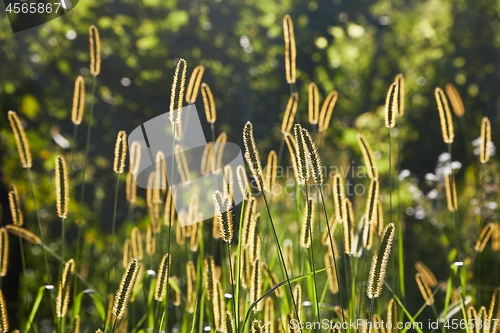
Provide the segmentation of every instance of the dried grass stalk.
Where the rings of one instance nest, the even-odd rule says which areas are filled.
[[[78,76],[75,81],[74,88],[73,100],[71,114],[71,120],[74,125],[80,125],[82,121],[84,113],[85,105],[85,84],[83,76]]]
[[[35,245],[41,245],[42,243],[41,239],[33,233],[29,231],[26,229],[13,225],[8,225],[5,227],[8,232],[16,236],[20,237],[29,242]]]

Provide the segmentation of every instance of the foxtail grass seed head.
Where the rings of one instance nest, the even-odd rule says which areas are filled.
[[[377,219],[376,223],[377,229],[377,233],[379,236],[382,235],[383,231],[385,227],[384,220],[384,214],[381,201],[379,200],[377,203]]]
[[[266,184],[265,186],[270,193],[272,193],[272,190],[276,182],[278,158],[276,152],[273,150],[271,150],[268,155],[267,163],[266,168]]]
[[[9,323],[7,309],[7,305],[2,291],[0,289],[0,332],[5,333],[9,332]]]
[[[309,163],[310,173],[314,181],[315,185],[319,186],[323,185],[324,180],[323,167],[319,153],[316,145],[310,134],[306,129],[302,129],[304,142],[306,148],[309,155]]]
[[[374,157],[373,152],[369,144],[366,140],[363,135],[359,134],[357,136],[359,146],[361,150],[363,156],[365,167],[366,167],[369,178],[373,180],[378,178],[378,170],[375,161]]]
[[[257,213],[257,201],[255,197],[251,196],[248,200],[245,206],[245,211],[243,216],[243,220],[242,241],[244,246],[248,244],[248,240],[250,239],[250,230],[252,226],[251,225],[252,221]]]
[[[1,229],[0,227],[0,277],[5,277],[7,273],[8,266],[9,252],[9,241],[8,234],[6,229],[2,227]]]
[[[464,115],[464,107],[463,102],[456,88],[453,84],[449,83],[445,86],[446,93],[452,105],[453,110],[456,116],[461,117]]]
[[[202,83],[201,88],[202,95],[204,108],[205,113],[207,122],[213,125],[216,121],[216,117],[217,115],[216,110],[216,106],[213,95],[210,88],[207,83]]]
[[[338,283],[338,278],[335,270],[334,259],[333,255],[331,251],[327,251],[324,257],[325,265],[327,273],[328,280],[328,284],[330,291],[332,294],[336,294],[339,292]]]
[[[415,278],[416,282],[421,294],[426,303],[426,305],[430,306],[435,303],[434,302],[434,297],[432,291],[429,286],[418,272],[415,276]]]
[[[343,210],[345,213],[345,217],[343,221],[344,250],[345,254],[350,256],[355,254],[356,250],[354,242],[354,232],[355,228],[354,215],[351,202],[348,198],[344,198]]]
[[[221,239],[225,242],[230,243],[233,237],[233,230],[232,211],[231,209],[232,205],[229,196],[224,196],[220,191],[215,191],[213,197],[214,204],[215,210],[215,214],[218,218],[220,234]]]
[[[213,296],[215,292],[215,280],[216,282],[215,273],[215,263],[213,258],[211,255],[207,255],[204,260],[204,273],[205,287],[207,298],[207,300],[213,300]]]
[[[29,242],[35,245],[39,245],[42,244],[41,239],[33,233],[29,231],[26,229],[13,225],[8,225],[5,227],[8,232],[16,236],[20,237]]]
[[[435,97],[438,109],[440,120],[440,124],[443,138],[444,142],[449,144],[453,143],[454,139],[454,131],[453,122],[451,114],[449,107],[448,102],[444,93],[441,88],[435,88]]]
[[[319,94],[317,85],[313,82],[310,82],[308,88],[308,120],[310,124],[314,125],[318,124],[319,118]]]
[[[224,294],[220,281],[216,281],[216,292],[214,302],[212,303],[213,307],[214,318],[215,324],[215,330],[221,332],[225,325],[225,317],[226,313],[225,308],[226,307],[225,303]]]
[[[481,126],[480,145],[480,161],[483,165],[484,164],[488,162],[490,158],[490,153],[489,146],[491,143],[491,124],[488,118],[484,117],[482,120]]]
[[[72,258],[65,263],[62,274],[61,281],[59,285],[58,291],[56,299],[56,316],[60,318],[65,317],[67,313],[68,309],[69,300],[70,294],[70,288],[75,269],[75,263]]]
[[[91,25],[89,28],[89,33],[90,55],[90,74],[95,77],[100,74],[101,66],[101,55],[100,51],[101,51],[99,31],[95,25]]]
[[[335,211],[336,220],[341,222],[345,221],[346,212],[345,211],[345,198],[344,183],[341,175],[337,173],[333,176],[333,197],[334,201]]]
[[[226,309],[225,320],[225,324],[223,330],[224,333],[235,333],[234,322],[234,318],[231,312],[227,310]]]
[[[243,141],[245,148],[247,161],[251,170],[253,175],[254,175],[259,179],[255,179],[260,186],[260,179],[263,175],[260,157],[259,153],[257,149],[256,143],[254,138],[253,127],[252,123],[248,122],[244,125],[243,136]]]
[[[9,111],[8,116],[9,122],[16,141],[16,144],[22,167],[25,168],[31,168],[32,164],[32,159],[29,142],[25,133],[22,123],[17,115],[17,113],[13,111]]]
[[[491,223],[487,223],[483,228],[476,243],[474,248],[476,252],[482,252],[491,236],[493,231],[493,224]]]
[[[83,76],[78,76],[75,81],[73,99],[71,115],[71,120],[74,125],[80,125],[82,121],[84,113],[85,105],[85,84]]]
[[[118,174],[122,174],[124,171],[127,154],[127,135],[125,131],[119,131],[116,141],[115,146],[114,156],[113,171]]]
[[[274,302],[273,298],[269,297],[267,297],[266,299],[265,297],[264,308],[264,326],[268,328],[269,329],[265,332],[268,333],[273,333],[275,332],[274,325],[274,321],[276,317],[275,312],[274,306]]]
[[[199,90],[203,75],[205,70],[203,66],[199,65],[194,68],[188,83],[186,94],[186,102],[189,104],[194,104],[198,95]]]
[[[134,176],[130,171],[128,174],[127,172],[126,187],[126,199],[129,203],[133,204],[136,202],[137,196],[137,187]]]
[[[73,333],[80,333],[81,320],[79,315],[75,316],[75,322],[74,326]]]
[[[8,195],[11,214],[13,224],[18,227],[22,227],[24,223],[24,217],[20,206],[20,202],[19,195],[17,189],[14,185],[12,185]]]
[[[496,289],[493,294],[491,299],[489,308],[488,309],[487,318],[490,322],[491,324],[490,331],[488,331],[492,333],[494,332],[498,332],[498,327],[499,329],[500,324],[498,321],[493,319],[498,319],[500,307],[500,289]]]
[[[57,213],[58,217],[63,219],[67,218],[68,213],[69,197],[69,184],[68,173],[65,159],[61,156],[57,156],[55,163],[55,172],[56,194],[56,203]]]
[[[285,64],[286,80],[288,84],[294,84],[296,80],[296,45],[293,24],[291,17],[287,13],[283,19],[284,42],[285,46]]]
[[[295,154],[296,150],[296,144],[294,139],[292,135],[288,133],[283,136],[287,145],[290,156],[290,159],[294,173],[295,179],[297,183],[297,184],[301,185],[301,180],[297,163],[297,158]]]
[[[445,176],[445,185],[447,204],[448,209],[451,213],[457,210],[457,196],[456,187],[453,175],[451,173],[446,175]]]
[[[183,183],[188,181],[189,177],[189,171],[186,157],[184,151],[181,146],[178,144],[176,145],[175,146],[175,159],[177,166],[177,170],[181,180]]]
[[[224,195],[229,197],[229,198],[231,202],[234,195],[234,175],[233,170],[231,165],[225,165],[223,168],[223,193]]]
[[[152,224],[148,224],[146,232],[146,253],[151,256],[155,254],[156,252],[156,238]]]
[[[255,318],[252,322],[251,329],[251,333],[266,333],[266,331],[262,325],[261,321],[256,319]]]
[[[395,127],[396,123],[396,118],[398,114],[398,102],[397,95],[398,89],[398,84],[399,83],[395,82],[391,84],[387,93],[385,105],[385,125],[387,128],[391,128]]]
[[[142,260],[144,256],[143,249],[142,238],[141,233],[138,227],[134,227],[131,232],[131,246],[133,257],[139,260]]]
[[[301,247],[306,248],[310,248],[312,243],[311,235],[314,229],[315,202],[313,199],[308,199],[306,208],[304,211],[304,215],[301,229],[300,238]]]
[[[252,194],[251,193],[251,187],[247,176],[246,171],[244,166],[240,164],[236,168],[236,173],[238,184],[238,186],[242,195],[242,197],[248,200]]]
[[[170,266],[171,266],[171,257],[168,253],[163,256],[158,269],[158,272],[154,295],[155,300],[161,302],[163,301],[167,292]]]
[[[423,280],[431,287],[435,287],[439,284],[435,276],[429,268],[423,263],[419,261],[417,261],[414,265],[415,268],[420,275]]]
[[[404,115],[405,99],[404,82],[404,78],[403,74],[397,74],[395,78],[395,82],[396,82],[398,86],[397,93],[398,116],[400,117]]]
[[[197,295],[196,294],[196,269],[194,264],[192,260],[189,260],[186,265],[186,279],[187,287],[186,304],[186,308],[189,313],[193,313],[195,309],[196,299]]]
[[[367,289],[367,296],[371,299],[378,298],[381,294],[383,287],[387,270],[388,261],[394,237],[395,227],[392,222],[385,227],[384,232],[381,238],[379,249],[375,252],[373,256],[372,261],[369,272],[368,282]]]
[[[399,321],[397,302],[393,299],[395,298],[391,298],[388,303],[387,306],[387,315],[386,322],[394,328],[397,327],[398,319]]]
[[[130,262],[130,261],[133,257],[131,246],[131,241],[128,239],[126,239],[123,246],[123,250],[122,265],[125,270]]]
[[[207,175],[212,172],[215,171],[215,157],[211,143],[207,143],[205,146],[202,156],[200,168],[200,171],[202,175]]]
[[[293,297],[295,301],[295,303],[297,307],[297,312],[298,318],[296,318],[300,321],[302,319],[303,301],[303,293],[301,285],[298,284],[294,287],[293,292]]]
[[[199,247],[199,242],[200,234],[199,236],[200,228],[200,224],[196,223],[190,226],[190,242],[189,247],[191,252],[197,252]]]
[[[338,98],[338,92],[334,90],[328,94],[325,100],[322,105],[321,111],[319,116],[318,129],[319,132],[323,132],[327,130],[329,126],[331,119],[332,114]]]
[[[281,133],[284,135],[290,133],[291,130],[294,122],[296,113],[298,106],[298,100],[299,96],[297,92],[293,92],[290,96],[287,103],[281,127]]]
[[[113,312],[114,316],[118,319],[122,319],[124,315],[127,308],[135,281],[136,280],[139,266],[137,259],[132,259],[129,264],[121,279],[120,284],[115,296],[113,307]]]
[[[227,140],[227,135],[224,131],[217,137],[214,149],[215,155],[215,169],[217,170],[223,168],[222,163],[224,151]]]
[[[309,178],[310,174],[310,167],[309,169],[310,161],[310,155],[305,144],[304,134],[302,128],[300,124],[295,124],[293,129],[294,133],[294,137],[296,146],[296,151],[297,163],[299,174],[300,180],[300,184],[305,184]]]
[[[370,185],[367,202],[366,204],[365,223],[369,226],[364,230],[368,230],[368,232],[364,233],[363,238],[363,245],[366,249],[368,247],[368,243],[369,235],[367,235],[371,232],[371,225],[375,224],[375,221],[377,217],[377,206],[379,194],[379,183],[377,179],[372,179]]]
[[[256,302],[262,295],[262,289],[263,285],[262,276],[262,269],[261,265],[260,260],[255,260],[252,265],[250,283],[250,303]],[[261,302],[256,304],[253,310],[256,311],[261,311],[262,307]]]
[[[187,69],[187,62],[181,57],[177,62],[175,69],[171,90],[169,110],[169,114],[170,120],[173,124],[179,124],[181,120],[182,109],[184,96],[186,75]]]
[[[267,264],[263,264],[262,267],[264,271],[269,279],[270,287],[273,287],[279,284],[280,282],[276,274],[271,270]],[[276,297],[281,298],[284,296],[283,289],[284,288],[276,288],[274,291]],[[273,299],[271,298],[265,298],[268,299]]]
[[[139,171],[140,164],[141,158],[141,146],[140,142],[136,141],[135,141],[131,143],[130,152],[130,161],[129,170],[133,175],[137,175]]]

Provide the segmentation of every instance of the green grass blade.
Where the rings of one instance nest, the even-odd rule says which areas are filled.
[[[47,286],[45,285],[39,288],[31,311],[26,325],[26,333],[28,333],[32,325],[32,324],[37,312],[43,297],[44,292],[47,288]]]

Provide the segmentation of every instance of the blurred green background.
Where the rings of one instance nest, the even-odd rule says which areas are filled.
[[[86,219],[99,220],[103,230],[109,231],[112,212],[114,180],[110,173],[115,139],[119,130],[130,131],[147,120],[167,111],[175,59],[186,58],[190,69],[202,64],[206,69],[203,81],[209,84],[216,99],[218,118],[216,125],[217,132],[226,131],[230,141],[241,144],[241,131],[246,120],[253,121],[260,151],[278,150],[281,139],[279,128],[290,90],[284,75],[282,19],[288,12],[294,21],[297,46],[297,84],[300,94],[299,113],[303,123],[307,123],[307,84],[312,81],[317,82],[322,99],[334,88],[340,96],[321,153],[333,164],[341,153],[349,160],[356,143],[347,125],[363,131],[376,151],[387,150],[387,130],[383,126],[381,109],[387,89],[397,73],[403,73],[406,81],[406,111],[399,128],[401,136],[401,169],[410,169],[412,176],[408,186],[417,186],[425,193],[433,187],[424,181],[426,173],[434,173],[438,156],[447,150],[441,139],[434,89],[450,82],[456,86],[464,101],[466,115],[459,121],[455,116],[457,136],[452,155],[464,165],[458,172],[458,179],[463,189],[465,206],[459,224],[471,218],[467,210],[472,191],[477,185],[477,157],[473,155],[471,141],[478,137],[481,117],[486,116],[492,121],[494,143],[499,139],[497,111],[500,100],[498,94],[500,67],[500,2],[492,0],[400,0],[386,1],[322,0],[198,0],[85,0],[63,17],[27,31],[12,34],[6,14],[0,21],[0,134],[1,205],[7,206],[7,187],[14,182],[25,199],[25,211],[32,211],[26,174],[20,167],[6,115],[8,110],[16,110],[26,124],[34,158],[34,170],[38,193],[42,198],[42,218],[49,223],[57,221],[53,205],[52,175],[54,155],[70,152],[54,142],[53,136],[59,133],[72,143],[73,129],[70,116],[74,80],[79,74],[86,77],[87,93],[90,94],[88,27],[93,23],[99,28],[102,46],[102,69],[97,81],[97,100],[90,156],[90,176],[86,178]],[[413,277],[412,262],[426,257],[441,279],[446,277],[448,267],[433,257],[441,239],[426,227],[413,228],[415,214],[407,214],[406,237],[427,236],[407,246],[409,276]],[[83,150],[87,125],[85,121],[78,132],[77,149]],[[435,226],[434,206],[421,204],[427,211],[426,221]],[[406,205],[411,207],[420,205],[416,197],[407,195]],[[127,212],[126,205],[120,205],[117,220],[122,221]],[[84,160],[78,155],[74,167],[78,169]],[[497,219],[496,210],[491,209],[489,221]],[[358,150],[354,148],[356,162],[361,163]],[[3,225],[9,222],[9,216],[5,210]],[[495,172],[497,163],[493,160],[491,170]],[[196,106],[202,111],[201,97]],[[209,127],[204,123],[208,138]]]

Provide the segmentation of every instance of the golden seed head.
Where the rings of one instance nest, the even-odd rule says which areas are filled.
[[[464,115],[464,107],[463,102],[456,88],[453,84],[449,83],[445,86],[446,93],[448,97],[451,102],[453,110],[456,116],[461,117]]]
[[[67,168],[65,159],[60,155],[56,157],[55,166],[55,172],[56,194],[56,205],[57,213],[58,217],[63,219],[67,218],[68,213],[69,195],[69,182]]]
[[[75,81],[73,99],[71,115],[71,121],[76,125],[80,125],[82,121],[85,107],[85,84],[83,76],[78,76]]]
[[[214,146],[215,160],[215,170],[221,169],[222,167],[222,162],[223,158],[224,150],[227,140],[227,134],[223,131],[217,138]]]
[[[251,188],[245,169],[246,168],[242,165],[238,165],[236,169],[236,174],[238,182],[238,185],[243,198],[249,200],[249,199],[251,195]]]
[[[130,161],[129,170],[133,175],[137,175],[139,171],[140,164],[141,158],[141,146],[140,142],[136,141],[135,141],[131,143],[130,152]]]
[[[297,163],[300,180],[300,184],[305,184],[309,178],[310,174],[310,155],[307,149],[305,142],[304,133],[300,124],[295,124],[293,129],[296,148]]]
[[[124,171],[127,154],[127,135],[125,131],[119,131],[116,141],[115,145],[114,156],[113,171],[118,174],[122,174]]]
[[[398,114],[398,99],[397,101],[398,83],[394,81],[390,86],[386,96],[385,109],[385,126],[389,128],[395,127],[396,123],[396,118]]]
[[[73,333],[80,333],[81,320],[79,315],[75,316],[75,322],[74,326]]]
[[[371,242],[377,217],[377,206],[379,194],[379,183],[377,179],[372,179],[370,185],[366,207],[365,220],[365,225],[363,235],[363,247],[368,249],[371,248]]]
[[[205,146],[202,156],[201,162],[200,169],[202,175],[207,175],[212,172],[215,171],[215,157],[211,143],[207,143]]]
[[[196,101],[204,71],[205,70],[203,66],[200,65],[195,67],[189,80],[189,81],[186,93],[186,102],[189,104],[194,104]]]
[[[357,140],[358,138],[358,143],[362,153],[364,161],[365,166],[367,170],[368,175],[370,179],[374,179],[378,178],[378,170],[375,161],[374,157],[373,152],[369,144],[366,140],[363,135],[359,134],[358,133]]]
[[[180,145],[176,143],[175,148],[175,158],[177,166],[177,170],[181,180],[183,183],[188,181],[189,177],[190,174],[186,157],[184,151]]]
[[[0,332],[5,333],[9,332],[9,323],[7,309],[7,305],[2,291],[0,289]]]
[[[178,288],[172,288],[174,292],[174,298],[173,305],[177,307],[181,305],[181,294],[179,288],[178,290],[179,284],[179,279],[177,276],[174,276],[170,277],[169,281],[173,281],[168,283],[173,283]]]
[[[296,45],[292,20],[290,16],[286,14],[283,19],[284,42],[285,46],[285,64],[286,80],[288,84],[294,84],[296,80]]]
[[[369,272],[368,282],[367,289],[367,296],[371,299],[378,298],[381,294],[385,280],[387,269],[388,261],[394,237],[395,227],[393,223],[389,223],[385,228],[382,236],[380,242],[379,249],[375,252],[373,256],[372,261]]]
[[[431,287],[434,287],[438,285],[438,282],[435,276],[432,272],[426,265],[419,261],[417,261],[414,265],[415,268],[420,275],[423,280]]]
[[[322,105],[321,111],[319,116],[318,129],[319,132],[323,132],[327,130],[329,126],[331,119],[332,114],[338,98],[338,92],[334,90],[334,91],[330,92],[326,98]]]
[[[262,289],[263,285],[262,276],[262,268],[259,260],[255,260],[252,265],[250,281],[250,303],[256,302],[262,295]],[[256,304],[253,310],[256,311],[262,311],[262,306],[260,302]]]
[[[379,200],[377,204],[377,218],[376,222],[377,230],[376,230],[378,235],[382,235],[383,231],[383,230],[385,227],[384,219],[384,215],[381,201]]]
[[[246,150],[245,156],[249,165],[250,169],[252,173],[256,178],[257,184],[261,185],[260,184],[260,180],[263,174],[260,157],[257,148],[254,137],[253,130],[253,125],[249,122],[247,122],[244,127],[243,134],[243,141],[245,148],[245,152]]]
[[[131,248],[131,241],[128,239],[126,239],[124,243],[123,248],[122,265],[125,270],[130,262],[130,261],[133,257],[132,251]]]
[[[327,251],[324,257],[325,265],[327,273],[328,280],[328,284],[330,291],[332,294],[336,294],[339,292],[338,283],[338,278],[335,269],[334,257],[331,251]]]
[[[308,120],[310,124],[314,125],[318,124],[319,118],[319,96],[318,89],[317,85],[313,82],[310,82],[308,86]]]
[[[299,172],[297,158],[295,154],[296,148],[295,140],[291,134],[288,133],[283,136],[287,145],[289,153],[290,153],[290,158],[296,181],[300,186],[301,184],[301,180]]]
[[[24,223],[24,219],[22,211],[20,206],[20,202],[19,195],[17,189],[14,185],[12,185],[8,195],[9,200],[9,204],[11,213],[12,221],[15,226],[22,227]]]
[[[415,278],[416,282],[421,294],[425,301],[427,306],[434,304],[434,297],[432,291],[429,286],[418,272],[415,276]]]
[[[344,249],[345,253],[350,256],[355,254],[356,250],[354,242],[354,234],[355,226],[354,215],[351,201],[347,198],[345,198],[342,210],[343,210],[345,218],[344,217],[343,222]]]
[[[207,122],[213,125],[216,121],[216,106],[213,95],[210,88],[206,83],[202,83],[201,88],[202,95],[204,108],[205,113]]]
[[[404,78],[403,74],[397,74],[395,78],[395,82],[396,82],[398,86],[397,93],[396,99],[397,97],[398,112],[398,116],[401,116],[400,117],[404,115],[404,107],[405,103],[404,102],[405,98],[404,83]]]
[[[129,203],[133,204],[136,202],[137,196],[137,187],[134,176],[131,172],[127,173],[126,186],[126,199]]]
[[[228,310],[226,310],[225,319],[225,323],[223,331],[226,333],[235,333],[234,323],[234,319],[232,313]]]
[[[453,143],[454,139],[454,131],[453,122],[451,114],[449,107],[448,102],[444,93],[441,88],[435,88],[435,97],[438,109],[440,120],[442,135],[444,142],[449,144]]]
[[[211,255],[207,255],[204,260],[204,272],[205,286],[207,298],[207,300],[213,300],[213,296],[215,293],[215,284],[216,280],[215,275],[215,263],[213,258]]]
[[[196,269],[194,264],[192,260],[189,260],[186,265],[186,277],[187,289],[186,306],[187,310],[189,313],[193,313],[195,309],[196,300],[196,296],[197,298],[195,287],[196,289]]]
[[[170,271],[171,261],[171,257],[168,253],[163,256],[158,269],[158,274],[155,288],[154,295],[155,300],[161,302],[164,300],[167,290]]]
[[[222,332],[225,325],[225,317],[226,313],[225,308],[226,307],[224,297],[224,293],[220,281],[217,281],[215,290],[214,299],[212,303],[214,316],[215,326],[216,331]]]
[[[398,317],[398,311],[397,302],[393,299],[395,298],[391,298],[388,303],[387,306],[387,317],[386,322],[392,324],[392,327],[397,327]]]
[[[271,150],[268,155],[267,164],[265,169],[266,177],[265,186],[267,190],[271,193],[272,193],[272,189],[276,182],[278,158],[276,152],[277,151]]]
[[[304,142],[306,148],[309,155],[309,162],[310,173],[314,181],[315,185],[319,186],[323,185],[324,179],[323,167],[319,153],[316,145],[310,134],[306,129],[302,129]]]
[[[232,204],[230,199],[228,195],[224,195],[219,191],[214,191],[213,198],[215,210],[215,214],[218,218],[220,234],[221,239],[225,242],[230,243],[233,237],[233,230],[232,209],[231,211]]]
[[[6,229],[2,227],[1,229],[0,227],[0,277],[5,277],[7,273],[8,266],[9,252],[9,241],[8,234]]]
[[[487,223],[483,228],[476,243],[474,248],[476,252],[482,252],[484,249],[486,245],[492,234],[494,227],[492,223]]]
[[[230,164],[224,166],[223,171],[223,195],[228,196],[231,201],[234,196],[234,175],[232,167]]]
[[[490,158],[490,151],[489,146],[491,143],[491,124],[488,118],[484,117],[482,120],[481,126],[480,145],[480,161],[483,165],[484,164],[488,162]]]
[[[264,326],[268,329],[265,333],[273,333],[275,332],[274,327],[274,321],[276,317],[275,315],[274,302],[273,298],[269,297],[267,297],[266,299],[265,297],[264,310]]]
[[[293,92],[290,96],[287,103],[286,108],[282,122],[281,131],[281,133],[285,135],[286,134],[290,133],[291,130],[294,122],[296,113],[298,106],[298,100],[299,96],[297,92]]]
[[[447,203],[448,209],[451,213],[457,210],[457,195],[455,181],[452,173],[445,175],[445,184]]]
[[[146,253],[151,256],[155,254],[156,252],[156,240],[153,226],[150,224],[148,224],[146,232]]]
[[[492,324],[491,328],[489,332],[494,333],[492,332],[497,332],[500,325],[497,320],[493,321],[494,319],[498,319],[500,307],[500,289],[497,288],[494,292],[491,299],[489,308],[488,309],[487,317],[490,321]]]
[[[336,221],[344,222],[346,213],[344,208],[345,206],[344,202],[345,200],[344,183],[341,175],[337,173],[333,176],[333,197],[334,201],[335,211]]]
[[[35,245],[39,245],[42,244],[41,239],[33,233],[29,231],[26,229],[13,225],[8,225],[5,227],[7,231],[16,236],[20,237],[29,242]]]
[[[295,303],[297,307],[297,314],[299,318],[296,318],[300,321],[302,319],[303,301],[303,293],[301,285],[300,286],[299,284],[295,286],[293,290],[293,297],[295,301]]]
[[[312,235],[314,228],[314,224],[315,210],[316,204],[314,200],[309,198],[307,201],[307,205],[305,211],[304,209],[304,214],[301,231],[300,235],[300,239],[301,247],[306,248],[310,248],[312,240]]]
[[[252,322],[251,329],[251,333],[265,333],[265,330],[260,320],[254,319]]]
[[[61,282],[60,282],[56,299],[56,316],[60,318],[65,317],[67,313],[68,309],[69,300],[70,294],[70,287],[74,273],[75,269],[75,263],[72,258],[65,263],[64,268],[62,273]]]
[[[16,112],[12,111],[8,111],[8,117],[10,125],[16,141],[16,144],[20,159],[22,167],[25,168],[31,168],[32,164],[32,158],[30,150],[29,140],[28,140],[26,135],[22,124]]]
[[[101,66],[101,55],[100,38],[98,29],[94,24],[89,27],[89,33],[90,55],[90,74],[94,76],[94,77],[100,74]]]
[[[175,69],[171,90],[169,112],[169,118],[173,124],[179,124],[181,120],[182,111],[184,95],[185,88],[185,84],[187,69],[187,62],[182,58],[180,58],[177,63]],[[179,75],[180,77],[180,83],[179,80]]]
[[[130,262],[128,266],[121,279],[120,284],[115,296],[113,307],[113,312],[114,316],[118,319],[122,319],[124,315],[131,296],[132,290],[136,280],[139,266],[138,260],[134,258]]]
[[[132,231],[131,232],[131,245],[132,253],[133,257],[139,260],[142,260],[144,256],[143,252],[143,248],[142,239],[141,233],[138,227],[133,227]]]

